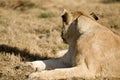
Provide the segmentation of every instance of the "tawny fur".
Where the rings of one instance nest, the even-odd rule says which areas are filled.
[[[39,70],[39,72],[35,72],[29,75],[29,78],[33,78],[38,77],[41,79],[51,80],[54,79],[63,79],[73,77],[89,78],[102,77],[113,77],[120,78],[120,37],[114,33],[106,27],[101,25],[86,15],[81,12],[77,12],[69,13],[69,12],[65,10],[62,15],[63,22],[62,35],[63,41],[69,45],[69,47],[68,51],[63,51],[62,52],[62,57],[55,59],[46,60],[42,60],[30,62],[26,63],[35,69]],[[64,52],[66,52],[64,56],[63,54]]]

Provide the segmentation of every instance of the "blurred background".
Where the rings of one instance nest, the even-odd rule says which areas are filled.
[[[61,28],[62,25],[60,16],[63,8],[64,8],[71,12],[76,11],[82,11],[88,14],[88,15],[92,12],[94,12],[99,18],[98,23],[99,23],[111,29],[115,34],[120,35],[120,0],[0,0],[0,80],[24,80],[26,79],[25,74],[31,71],[27,70],[23,70],[20,66],[23,62],[46,58],[48,58],[57,57],[56,53],[57,51],[67,49],[68,45],[64,44],[60,36]]]

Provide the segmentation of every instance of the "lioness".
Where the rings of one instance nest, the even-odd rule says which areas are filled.
[[[26,63],[29,65],[33,68],[38,70],[39,72],[30,73],[29,78],[33,78],[38,77],[41,79],[45,79],[49,80],[56,79],[63,79],[73,77],[87,78],[106,77],[115,77],[120,78],[120,37],[112,32],[111,30],[106,27],[101,25],[87,15],[81,12],[76,12],[70,13],[66,10],[65,9],[62,15],[62,19],[63,25],[62,30],[62,34],[61,34],[63,41],[69,45],[69,47],[68,51],[62,51],[67,53],[63,56],[59,58],[46,60],[42,60],[30,62]]]

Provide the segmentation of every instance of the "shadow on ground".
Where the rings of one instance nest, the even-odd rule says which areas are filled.
[[[32,53],[30,53],[27,49],[21,50],[19,48],[10,46],[5,44],[0,44],[0,53],[2,54],[3,53],[10,54],[14,54],[16,56],[20,55],[20,56],[22,59],[22,61],[32,61],[41,59],[45,59],[45,57],[43,58],[40,57],[40,55]]]
[[[120,2],[120,0],[102,0],[103,3],[115,3]]]

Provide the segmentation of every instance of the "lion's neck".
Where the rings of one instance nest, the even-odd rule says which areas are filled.
[[[75,24],[72,26],[70,26],[69,30],[68,28],[67,36],[67,40],[70,47],[71,45],[71,47],[75,45],[77,40],[80,36],[80,34],[77,26],[79,25]]]

